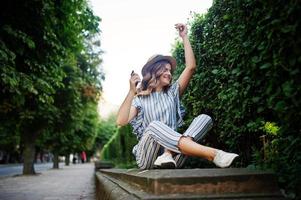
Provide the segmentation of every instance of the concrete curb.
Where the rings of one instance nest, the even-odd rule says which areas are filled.
[[[227,169],[188,169],[166,170],[147,170],[143,171],[137,170],[109,169],[101,169],[96,174],[98,183],[97,192],[99,192],[96,199],[260,199],[264,200],[280,199],[284,199],[277,185],[276,179],[273,173],[269,172],[256,171],[242,168],[229,168]]]

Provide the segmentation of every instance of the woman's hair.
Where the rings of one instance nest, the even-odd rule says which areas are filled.
[[[162,60],[155,63],[146,69],[145,77],[144,75],[143,77],[140,88],[138,88],[138,93],[136,94],[143,96],[148,95],[156,88],[159,83],[158,81],[161,75],[164,73],[166,64],[168,64],[170,63],[166,60]],[[167,91],[167,90],[170,86],[170,85],[163,87],[163,91]]]

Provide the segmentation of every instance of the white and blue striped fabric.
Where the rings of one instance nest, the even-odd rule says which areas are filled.
[[[155,160],[158,156],[160,148],[164,147],[178,154],[174,157],[178,168],[182,166],[187,156],[182,155],[177,146],[179,141],[182,136],[188,136],[197,141],[203,138],[207,132],[212,128],[212,119],[207,115],[200,115],[195,119],[184,134],[176,132],[177,128],[183,124],[183,116],[185,111],[182,105],[181,107],[179,96],[179,84],[177,80],[166,92],[153,92],[147,96],[136,96],[132,102],[132,106],[136,107],[138,111],[137,116],[133,118],[130,122],[133,128],[133,131],[139,141],[137,145],[133,149],[133,153],[135,156],[139,168],[144,169],[151,169]]]
[[[132,105],[138,109],[138,113],[136,117],[130,121],[131,126],[132,125],[134,133],[137,135],[138,140],[141,138],[146,128],[151,122],[156,120],[160,121],[168,126],[174,130],[175,130],[184,123],[182,118],[185,113],[184,107],[180,105],[179,94],[179,85],[177,80],[165,93],[164,91],[158,92],[153,92],[147,96],[136,96],[133,100]]]

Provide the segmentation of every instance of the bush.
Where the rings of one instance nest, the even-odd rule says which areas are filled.
[[[136,162],[134,157],[132,153],[132,149],[137,142],[136,136],[132,133],[132,128],[128,125],[129,126],[119,127],[115,133],[111,138],[108,143],[105,144],[104,147],[101,152],[101,159],[104,160],[113,162],[117,167],[124,168],[131,168],[136,167]]]
[[[206,140],[205,144],[230,151],[239,152],[241,159],[237,166],[243,167],[253,164],[266,168],[271,168],[278,174],[280,184],[294,197],[298,196],[297,184],[300,180],[301,174],[301,144],[300,123],[301,113],[300,106],[301,100],[300,96],[301,84],[300,66],[301,60],[300,51],[300,19],[301,5],[296,1],[284,1],[280,0],[270,1],[242,1],[232,0],[226,1],[216,0],[206,15],[195,15],[190,22],[191,28],[191,33],[190,37],[197,61],[197,70],[188,89],[182,98],[184,104],[189,112],[185,119],[187,126],[197,114],[205,113],[211,115],[216,123]],[[264,160],[262,154],[256,157],[255,153],[262,152],[263,145],[259,137],[265,134],[263,127],[268,122],[274,122],[279,128],[279,133],[267,147],[268,157]],[[184,54],[182,44],[176,42],[173,54],[179,62],[175,73],[177,77],[184,68]]]

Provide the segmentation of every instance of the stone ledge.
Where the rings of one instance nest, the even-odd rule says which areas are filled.
[[[275,176],[270,172],[257,171],[241,168],[230,168],[226,169],[188,169],[166,170],[147,170],[143,171],[137,170],[109,169],[101,169],[97,174],[98,177],[102,176],[102,179],[110,182],[110,184],[114,184],[114,188],[119,188],[133,199],[263,199],[269,200],[274,199],[284,199],[281,194],[276,183]],[[104,199],[122,199],[120,198],[101,198]]]
[[[96,175],[96,198],[99,200],[118,200],[130,200],[128,199],[135,200],[140,198],[136,198],[134,194],[128,191],[130,187],[122,187],[117,183],[109,178],[108,178],[101,173],[97,172]]]
[[[99,170],[100,169],[109,169],[114,167],[114,164],[108,161],[96,161],[95,164],[95,171]]]

